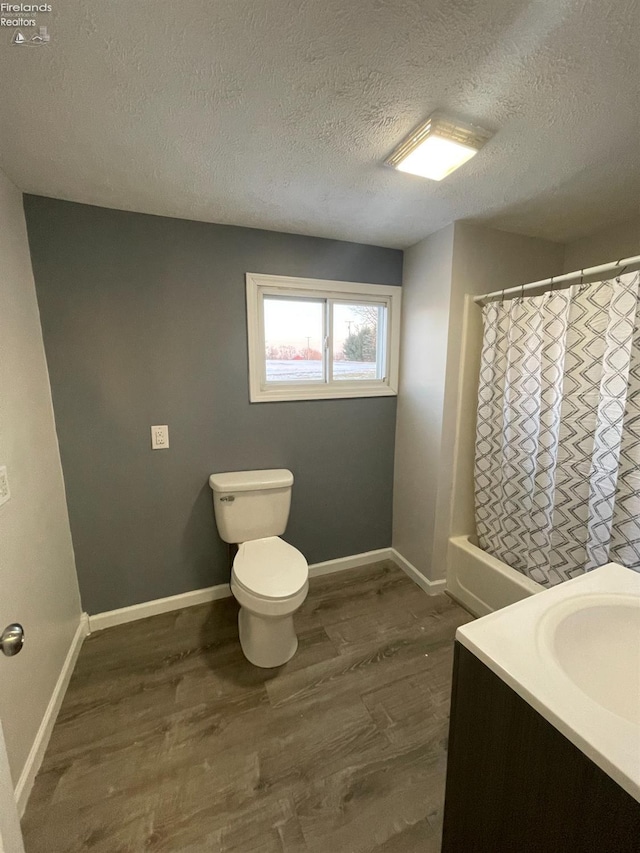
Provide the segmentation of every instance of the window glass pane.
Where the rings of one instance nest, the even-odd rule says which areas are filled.
[[[359,304],[333,303],[333,380],[374,380],[383,378],[384,361],[381,343],[385,306],[370,304]]]
[[[324,363],[322,347],[324,301],[299,298],[281,298],[264,296],[264,309],[266,374],[266,382],[324,381]]]

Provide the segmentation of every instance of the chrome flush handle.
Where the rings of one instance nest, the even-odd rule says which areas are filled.
[[[0,647],[5,656],[14,656],[20,652],[24,644],[24,628],[18,623],[12,623],[5,628],[0,638]]]

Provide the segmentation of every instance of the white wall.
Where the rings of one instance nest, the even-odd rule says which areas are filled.
[[[450,225],[407,250],[404,257],[402,335],[395,454],[393,510],[393,547],[424,575],[428,576],[433,540],[445,382],[452,268],[454,226]]]
[[[594,266],[640,254],[640,215],[634,219],[612,225],[586,238],[574,241],[566,245],[563,272],[570,272],[590,266]]]
[[[49,384],[20,192],[0,173],[0,465],[7,465],[12,499],[0,508],[0,630],[12,620],[23,623],[27,640],[21,653],[12,659],[0,655],[0,713],[14,785],[19,782],[56,687],[80,622],[80,603]]]
[[[481,311],[475,304],[468,312],[469,336],[464,336],[465,294],[477,294],[561,273],[565,248],[560,244],[465,223],[456,223],[420,242],[406,252],[403,288],[403,336],[395,455],[393,547],[432,582],[445,578],[447,541],[451,534],[473,532],[473,463],[477,377],[481,338]]]

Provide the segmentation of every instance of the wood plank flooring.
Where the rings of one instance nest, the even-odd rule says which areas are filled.
[[[23,820],[26,853],[137,853],[143,851],[198,853],[438,853],[440,846],[454,629],[471,618],[445,595],[428,597],[394,563],[385,562],[312,580],[309,597],[296,617],[300,646],[294,659],[278,670],[259,670],[242,656],[237,635],[237,604],[232,598],[101,631],[85,641]]]

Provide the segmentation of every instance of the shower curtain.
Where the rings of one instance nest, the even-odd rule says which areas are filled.
[[[478,398],[475,470],[476,527],[480,547],[542,585],[555,585],[613,560],[640,572],[640,271],[608,280],[536,296],[489,303],[483,309],[484,333]]]

